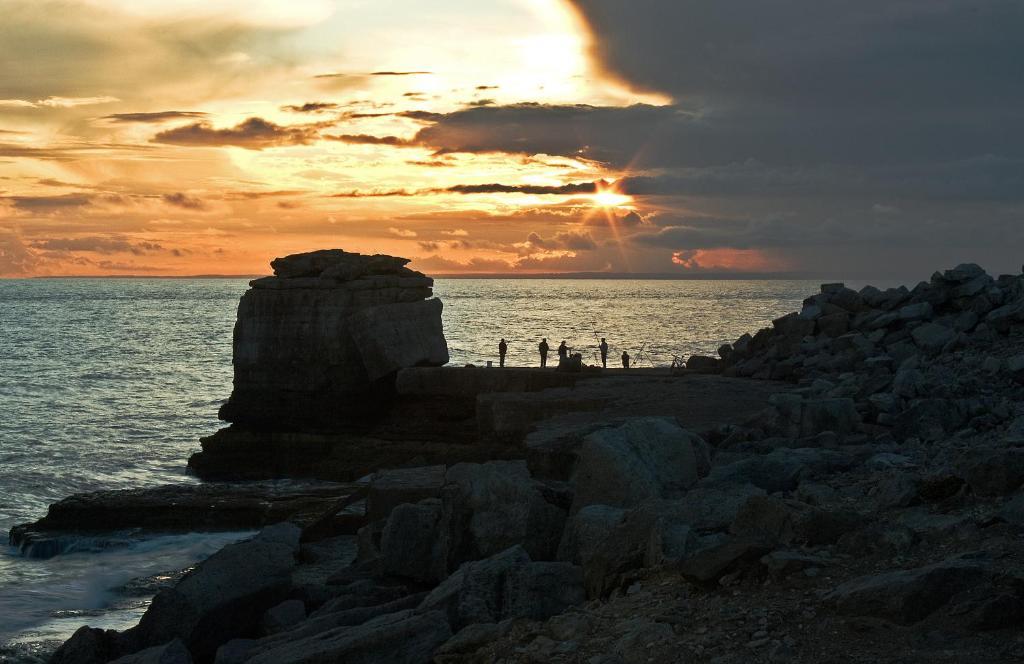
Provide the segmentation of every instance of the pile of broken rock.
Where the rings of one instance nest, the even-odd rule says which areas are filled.
[[[380,471],[369,484],[366,511],[372,521],[359,531],[356,561],[342,555],[342,539],[316,540],[290,524],[280,524],[216,554],[155,599],[138,627],[119,634],[84,627],[54,655],[54,663],[129,662],[553,662],[605,664],[652,662],[923,662],[1002,661],[1024,658],[1024,395],[1020,341],[1024,336],[1024,283],[1020,277],[991,278],[972,266],[960,266],[911,291],[855,291],[828,285],[803,310],[732,346],[708,370],[798,382],[757,417],[696,435],[668,417],[632,418],[578,436],[568,479],[555,479],[519,460]]]

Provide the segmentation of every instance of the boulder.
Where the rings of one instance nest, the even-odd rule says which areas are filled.
[[[735,537],[709,547],[701,549],[680,562],[679,569],[684,576],[699,583],[709,583],[715,581],[738,566],[757,561],[773,548],[757,540]]]
[[[443,612],[455,632],[474,623],[496,623],[509,618],[527,618],[533,620],[544,620],[582,602],[584,598],[582,569],[565,562],[533,562],[522,547],[516,546],[489,558],[465,563],[426,597],[418,609],[422,612]]]
[[[545,487],[531,477],[524,461],[493,461],[483,464],[458,464],[448,469],[442,496],[442,512],[438,527],[438,557],[444,564],[443,577],[466,561],[486,558],[520,544],[532,558],[538,560],[554,560],[566,517],[566,510],[546,500]]]
[[[193,664],[193,659],[189,651],[179,638],[168,643],[145,649],[133,654],[124,656],[112,661],[110,664]]]
[[[782,545],[787,546],[796,544],[814,546],[833,544],[845,534],[861,526],[862,520],[858,514],[848,511],[830,511],[808,505],[802,502],[771,497],[752,497],[744,504],[730,528],[730,532],[735,535],[774,546]]]
[[[726,465],[714,467],[706,479],[702,481],[701,486],[712,486],[724,484],[741,485],[750,484],[769,493],[795,490],[802,480],[810,479],[852,466],[854,462],[850,457],[842,453],[814,448],[779,448],[766,455],[747,458]]]
[[[1024,482],[1024,451],[1020,450],[991,451],[969,462],[965,470],[964,479],[974,493],[980,496],[994,496],[1007,495],[1016,491]]]
[[[932,305],[927,302],[919,302],[919,303],[907,305],[899,309],[898,313],[900,320],[907,322],[921,321],[932,318],[934,311]]]
[[[211,661],[219,645],[231,639],[254,632],[265,611],[283,600],[291,587],[291,576],[299,546],[300,529],[292,524],[285,523],[266,528],[254,538],[225,547],[200,564],[173,586],[157,593],[138,625],[124,633],[124,637],[140,649],[180,639],[199,661]]]
[[[957,338],[957,331],[952,328],[936,323],[928,323],[917,327],[912,332],[912,336],[916,345],[924,351],[931,354],[936,354]]]
[[[380,305],[364,309],[353,314],[349,320],[350,332],[360,355],[368,378],[372,381],[393,375],[401,368],[419,366],[441,366],[448,362],[449,356],[441,322],[442,302],[435,298],[423,301]]]
[[[389,516],[382,532],[380,544],[380,564],[383,572],[429,584],[436,583],[445,577],[445,564],[439,551],[438,526],[442,513],[441,500],[429,499],[417,504],[403,504],[396,507]]]
[[[800,430],[802,436],[812,436],[825,431],[830,431],[841,436],[854,432],[860,423],[861,418],[853,399],[847,398],[832,398],[834,399],[807,400],[803,402]]]
[[[943,606],[954,596],[986,580],[990,575],[989,570],[981,564],[959,560],[952,560],[919,568],[858,577],[841,585],[828,595],[827,599],[835,602],[839,611],[847,615],[879,617],[898,624],[907,625],[921,621]]]
[[[416,503],[424,499],[438,497],[445,482],[446,466],[442,465],[380,470],[371,477],[366,500],[366,514],[369,521],[386,519],[395,507],[404,503]]]
[[[587,436],[578,452],[578,463],[571,478],[576,492],[571,511],[577,511],[586,505],[595,504],[618,506],[632,506],[650,498],[666,498],[677,497],[698,481],[701,467],[706,465],[706,445],[700,437],[683,429],[670,418],[635,418],[616,428],[602,429]]]
[[[301,600],[289,599],[267,610],[261,621],[262,632],[268,635],[278,633],[289,629],[306,618],[306,609],[304,604]]]
[[[697,373],[704,373],[711,374],[720,372],[722,368],[722,364],[720,359],[708,356],[700,355],[691,355],[686,362],[686,368]]]
[[[445,615],[442,611],[426,611],[406,610],[377,617],[358,625],[344,626],[303,637],[282,640],[275,647],[260,650],[246,660],[250,664],[307,664],[315,662],[344,662],[348,664],[379,664],[383,663],[424,664],[431,662],[434,650],[451,637],[452,633]]]

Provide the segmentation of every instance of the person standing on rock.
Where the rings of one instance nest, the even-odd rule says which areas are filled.
[[[499,357],[499,367],[504,368],[505,364],[505,360],[508,348],[506,340],[502,338],[499,343],[498,347]]]
[[[543,338],[539,345],[540,363],[541,368],[545,368],[547,361],[547,355],[549,350],[549,346],[547,342],[546,338]]]
[[[599,346],[601,360],[603,368],[607,368],[607,357],[609,348],[605,338],[601,338]]]
[[[627,351],[623,351],[621,357],[622,365],[624,369],[630,369],[630,357]]]
[[[569,350],[566,344],[566,340],[562,340],[558,348],[558,354],[560,361],[568,358]]]

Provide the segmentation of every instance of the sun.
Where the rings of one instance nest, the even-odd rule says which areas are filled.
[[[618,207],[632,203],[632,197],[609,190],[599,191],[590,196],[594,207]]]

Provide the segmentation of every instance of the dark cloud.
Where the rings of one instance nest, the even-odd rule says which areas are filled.
[[[445,114],[424,114],[417,118],[434,123],[418,131],[415,141],[440,153],[466,152],[473,153],[499,152],[528,155],[545,154],[576,158],[586,158],[623,166],[635,158],[638,150],[652,142],[655,136],[684,117],[679,109],[672,107],[659,107],[641,104],[623,108],[582,105],[553,105],[526,103],[504,106],[476,106]]]
[[[123,123],[158,123],[170,120],[189,119],[196,119],[206,117],[208,113],[189,111],[162,111],[156,112],[118,113],[105,116],[102,119]]]
[[[91,195],[79,193],[70,193],[57,196],[8,196],[0,197],[0,201],[7,201],[15,208],[21,210],[42,212],[89,206],[93,200]]]
[[[377,71],[370,74],[372,76],[400,76],[423,75],[433,74],[429,71]]]
[[[161,195],[162,200],[169,205],[190,210],[202,210],[206,208],[205,202],[197,197],[193,197],[181,192]]]
[[[384,145],[403,147],[415,146],[410,140],[394,136],[378,136],[362,134],[347,134],[343,135],[325,135],[322,137],[328,140],[351,144]]]
[[[301,113],[311,113],[316,114],[335,110],[341,107],[339,104],[330,102],[308,102],[301,105],[290,105],[282,106],[280,110]]]
[[[492,193],[518,193],[538,195],[564,195],[590,193],[595,193],[600,186],[595,182],[584,182],[551,186],[539,185],[510,185],[494,183],[486,184],[476,184],[472,185],[462,184],[450,186],[440,190],[449,193],[469,194]]]
[[[320,123],[303,125],[283,126],[254,116],[231,128],[217,129],[208,123],[202,122],[170,129],[159,133],[154,137],[153,142],[195,147],[234,146],[255,150],[267,148],[310,144],[316,141],[325,125]]]
[[[500,87],[496,85],[479,85],[475,87],[475,89],[480,91],[497,89]]]
[[[625,214],[621,215],[614,214],[610,215],[592,215],[583,220],[584,225],[590,227],[607,227],[611,226],[620,227],[639,227],[648,223],[640,214],[635,211],[630,211]]]
[[[456,165],[454,162],[442,160],[443,159],[433,159],[429,160],[409,160],[404,163],[415,166],[428,167],[433,168],[452,167]]]
[[[76,238],[59,238],[40,240],[31,242],[30,246],[34,249],[57,252],[86,252],[102,254],[129,253],[137,255],[163,251],[164,247],[160,244],[146,241],[131,241],[118,237],[89,236]]]

